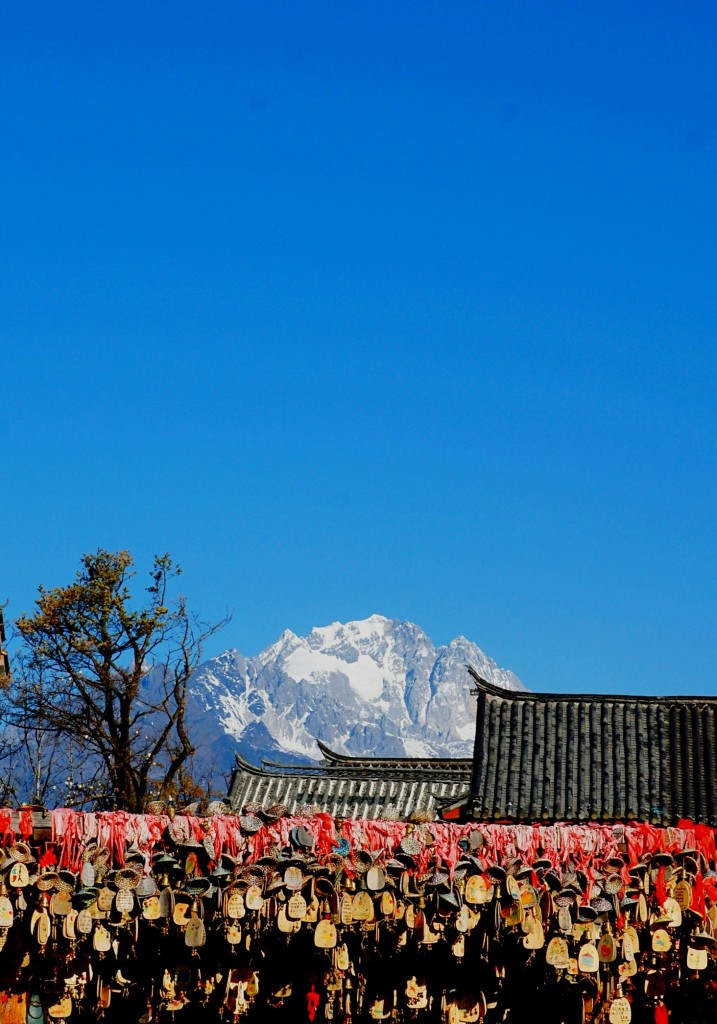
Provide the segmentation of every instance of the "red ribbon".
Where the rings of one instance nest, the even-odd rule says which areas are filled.
[[[41,867],[47,867],[57,865],[57,858],[53,848],[48,847],[38,860],[38,865]]]
[[[320,1002],[320,996],[315,990],[313,983],[310,991],[307,995],[307,1002],[308,1018],[310,1022],[313,1022],[315,1018],[317,1009]]]
[[[12,828],[12,810],[8,808],[2,808],[0,811],[0,830],[3,834],[3,837],[6,842],[14,842],[15,834]]]
[[[692,887],[692,896],[690,908],[693,912],[699,913],[704,921],[706,913],[705,891],[702,876],[698,875],[695,880]]]
[[[23,809],[19,815],[19,834],[25,839],[26,839],[32,836],[34,829],[34,818],[33,811],[29,809]]]

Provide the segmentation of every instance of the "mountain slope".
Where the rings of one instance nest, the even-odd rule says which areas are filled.
[[[514,673],[500,668],[473,643],[462,636],[438,648],[417,625],[374,615],[364,620],[315,628],[304,638],[288,630],[255,658],[246,658],[232,649],[201,665],[190,681],[189,723],[201,763],[215,775],[232,770],[235,751],[257,764],[262,758],[300,763],[320,759],[316,738],[343,753],[394,756],[471,756],[475,724],[475,701],[466,667],[468,663],[488,680],[511,689],[525,689]]]

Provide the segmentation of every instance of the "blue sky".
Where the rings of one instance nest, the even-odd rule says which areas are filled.
[[[139,2],[50,4],[16,0],[0,11],[1,110],[0,215],[2,512],[0,516],[0,593],[10,617],[31,608],[37,585],[69,582],[84,551],[127,548],[145,569],[154,553],[169,551],[184,567],[183,590],[204,617],[235,616],[208,653],[232,646],[252,655],[281,633],[377,612],[417,622],[439,643],[462,632],[536,690],[714,693],[717,670],[716,420],[717,78],[713,50],[717,10],[712,3],[422,3]]]

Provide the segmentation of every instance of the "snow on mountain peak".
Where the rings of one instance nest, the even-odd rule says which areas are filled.
[[[379,615],[374,614],[363,620],[354,620],[344,623],[337,621],[325,627],[313,627],[308,637],[309,641],[314,641],[313,646],[317,643],[326,646],[343,641],[366,642],[382,637],[390,628],[392,624],[391,620]]]
[[[378,700],[382,696],[384,681],[380,668],[369,655],[359,654],[354,661],[349,662],[335,655],[318,650],[313,650],[307,645],[296,647],[283,662],[282,668],[289,677],[297,682],[305,680],[314,683],[320,683],[329,679],[333,673],[341,673],[347,678],[350,686],[363,700]]]

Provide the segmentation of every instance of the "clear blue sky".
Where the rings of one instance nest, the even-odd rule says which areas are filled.
[[[183,587],[192,606],[211,618],[232,607],[234,620],[212,647],[255,653],[282,632],[377,613],[415,620],[439,643],[463,632],[535,690],[715,693],[717,678],[716,281],[717,84],[715,3],[307,2],[13,2],[0,11],[0,79],[2,90],[0,329],[2,480],[0,595],[12,616],[31,608],[37,585],[69,582],[84,550],[128,548],[145,568],[154,553],[169,551],[184,565]]]

